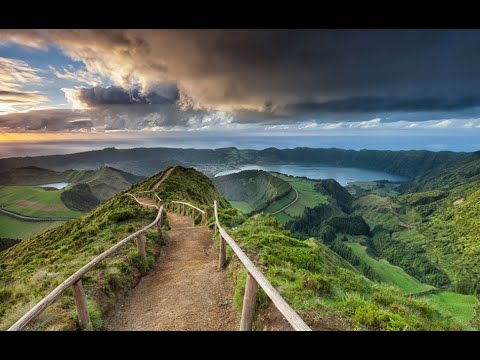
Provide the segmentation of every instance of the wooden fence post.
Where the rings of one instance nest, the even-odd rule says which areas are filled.
[[[243,302],[242,313],[241,318],[240,331],[251,331],[254,316],[256,300],[257,286],[257,282],[250,273],[248,273],[246,283]]]
[[[226,259],[226,242],[222,236],[220,235],[219,245],[220,249],[219,254],[219,258],[218,269],[222,269],[224,267]]]
[[[145,242],[145,238],[143,234],[140,234],[136,239],[136,244],[140,255],[144,258],[146,258],[147,254],[146,256]]]
[[[79,280],[72,285],[73,295],[78,314],[80,327],[82,330],[91,329],[90,319],[87,306],[85,294],[82,284],[81,280]]]

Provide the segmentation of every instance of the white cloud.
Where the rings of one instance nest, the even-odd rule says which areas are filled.
[[[97,74],[84,70],[79,69],[77,70],[73,68],[70,64],[66,69],[64,66],[61,72],[52,66],[48,66],[52,72],[57,78],[64,79],[81,82],[89,85],[93,87],[104,83],[103,77]]]
[[[447,128],[451,126],[452,125],[452,121],[450,120],[444,120],[430,125],[430,127],[435,128]]]

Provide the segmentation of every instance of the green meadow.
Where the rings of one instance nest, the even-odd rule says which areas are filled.
[[[383,282],[395,285],[401,289],[404,294],[413,294],[433,289],[433,287],[428,285],[423,284],[413,277],[405,272],[402,268],[391,264],[386,259],[380,259],[378,260],[371,257],[367,254],[366,247],[357,242],[349,242],[347,243],[354,253],[367,263],[378,275]]]
[[[312,208],[320,204],[323,204],[328,202],[327,196],[315,191],[314,187],[316,182],[312,180],[310,180],[288,176],[276,173],[272,173],[272,175],[276,176],[287,182],[298,191],[299,197],[297,201],[282,212],[292,218],[297,218],[301,216],[306,208],[308,207]],[[290,192],[287,196],[273,203],[267,208],[266,212],[273,213],[294,200],[296,196],[295,192]],[[280,220],[284,219],[280,217],[276,216]]]
[[[32,237],[41,233],[48,229],[55,227],[63,223],[64,222],[54,221],[53,222],[47,221],[26,221],[18,219],[13,218],[7,215],[0,214],[0,238],[26,239]]]
[[[0,186],[0,206],[7,210],[26,216],[37,217],[54,217],[75,218],[81,216],[82,212],[71,210],[66,207],[61,198],[61,194],[67,188],[60,190],[47,190],[44,188],[29,186]]]

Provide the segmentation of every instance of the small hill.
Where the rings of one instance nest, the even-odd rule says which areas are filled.
[[[293,190],[289,183],[278,177],[274,176],[267,172],[260,170],[248,170],[237,173],[213,178],[213,182],[219,190],[232,204],[247,214],[255,213],[265,210],[270,204],[292,192]]]
[[[25,185],[31,186],[65,182],[71,183],[75,185],[80,184],[87,184],[96,198],[102,201],[140,181],[145,179],[144,177],[135,175],[116,169],[109,167],[102,167],[95,170],[69,170],[62,172],[58,172],[33,166],[29,166],[14,169],[0,173],[0,185],[10,185],[14,186]]]
[[[133,199],[122,192],[107,200],[88,214],[32,238],[24,240],[0,253],[0,329],[6,329],[23,315],[33,305],[81,267],[123,238],[138,230],[153,221],[157,213],[157,209],[149,209],[140,205]],[[145,261],[138,254],[133,244],[123,248],[91,271],[82,280],[87,293],[87,301],[93,324],[96,329],[102,329],[105,316],[113,307],[116,302],[137,279],[148,271],[161,251],[161,240],[156,229],[152,229],[147,232],[147,249],[150,255]],[[209,178],[193,169],[177,167],[158,189],[155,193],[163,199],[173,199],[187,201],[205,209],[209,208],[210,215],[213,201],[217,200],[222,208],[228,208],[229,204],[216,189]],[[72,330],[76,328],[76,315],[72,315],[72,298],[67,294],[47,309],[29,329]],[[129,191],[133,193],[147,189],[160,178],[160,174],[132,187]]]
[[[116,169],[109,167],[103,167],[96,170],[72,170],[65,172],[66,176],[65,180],[74,184],[85,184],[89,186],[94,196],[101,201],[107,199],[115,194],[128,188],[133,184],[145,179],[144,177],[135,175]]]
[[[65,181],[66,175],[62,172],[58,172],[34,166],[30,166],[26,167],[21,167],[0,173],[0,185],[40,185],[52,183],[57,183]]]
[[[337,204],[345,213],[350,213],[353,200],[353,196],[342,186],[338,182],[333,179],[327,179],[325,180],[321,180],[316,183],[314,188],[316,191],[328,196],[337,203]]]

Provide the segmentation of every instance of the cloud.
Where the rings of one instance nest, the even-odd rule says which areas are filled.
[[[128,88],[137,83],[145,90],[159,82],[170,81],[176,82],[191,96],[205,105],[223,109],[242,108],[259,109],[268,101],[285,104],[304,98],[319,97],[322,101],[339,97],[350,97],[359,95],[376,96],[387,94],[394,96],[427,94],[433,97],[452,93],[467,88],[479,92],[473,80],[480,72],[477,65],[480,59],[480,50],[476,51],[479,31],[443,30],[145,30],[52,30],[41,32],[20,32],[24,40],[30,37],[30,42],[37,44],[50,43],[60,47],[72,59],[83,62],[89,72],[107,77],[115,85]],[[9,41],[20,41],[14,32],[9,32]]]
[[[28,31],[2,30],[2,43],[12,42],[38,49],[56,46],[72,59],[83,63],[84,69],[50,69],[60,79],[77,80],[92,87],[63,89],[73,107],[93,110],[97,122],[115,127],[130,126],[134,128],[172,126],[208,126],[207,118],[223,112],[229,124],[274,126],[278,124],[360,122],[382,117],[382,124],[404,120],[423,121],[451,118],[474,118],[479,116],[480,90],[475,79],[480,78],[480,49],[477,45],[480,34],[479,30],[146,30],[70,30]]]
[[[48,100],[46,96],[38,92],[30,91],[23,91],[22,88],[27,85],[36,84],[41,82],[43,78],[39,75],[40,70],[30,66],[25,62],[20,60],[0,57],[0,114],[3,113],[28,109],[38,105]]]
[[[46,100],[45,96],[37,92],[26,92],[20,91],[4,90],[0,90],[0,103],[19,104],[25,103],[38,102]]]
[[[44,109],[25,112],[9,113],[11,114],[0,115],[0,132],[4,132],[43,131],[47,132],[64,131],[73,131],[82,128],[87,129],[91,128],[93,124],[90,119],[85,119],[85,113],[76,112],[69,109]]]
[[[155,88],[143,94],[139,88],[134,88],[129,90],[116,86],[105,87],[97,86],[90,88],[81,88],[67,92],[70,99],[75,98],[75,102],[81,103],[87,107],[93,107],[113,105],[150,105],[173,104],[179,99],[179,90],[175,84],[168,83],[166,84],[157,84]]]
[[[33,68],[23,61],[15,59],[0,57],[0,83],[3,89],[18,89],[22,85],[32,83],[39,83],[42,79],[39,75],[40,70]]]
[[[65,79],[83,83],[87,84],[91,86],[97,86],[102,84],[104,80],[101,76],[97,75],[85,70],[79,69],[75,70],[72,65],[71,68],[63,67],[61,71],[57,69],[50,65],[49,68],[56,77],[60,79]]]

